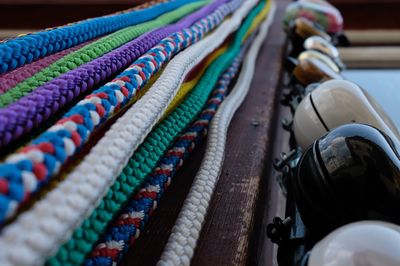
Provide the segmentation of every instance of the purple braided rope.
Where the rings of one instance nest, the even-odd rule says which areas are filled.
[[[7,73],[0,75],[0,94],[4,93],[10,89],[14,87],[19,83],[41,71],[43,69],[47,67],[56,61],[69,54],[89,44],[97,39],[92,40],[73,47],[43,58],[29,64],[23,66]]]
[[[195,22],[206,16],[223,4],[230,1],[226,0],[215,0],[210,4],[182,19],[177,23],[154,30],[142,35],[134,40],[107,54],[83,65],[56,78],[39,87],[31,93],[15,102],[0,110],[0,147],[3,147],[18,139],[40,125],[61,108],[86,91],[101,83],[129,65],[164,38],[175,32],[179,31],[190,26]]]

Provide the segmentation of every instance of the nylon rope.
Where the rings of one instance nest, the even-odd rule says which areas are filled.
[[[255,64],[258,52],[268,32],[269,27],[272,21],[275,10],[275,5],[273,4],[267,20],[262,25],[259,34],[253,43],[250,50],[244,60],[243,66],[237,82],[232,92],[221,105],[210,126],[205,156],[198,172],[195,177],[193,184],[181,210],[160,260],[157,265],[161,266],[172,265],[190,265],[207,211],[215,187],[222,167],[228,127],[235,112],[244,99],[249,89],[255,69]]]
[[[16,86],[17,84],[39,72],[61,58],[77,50],[90,43],[92,41],[89,41],[70,48],[56,53],[20,67],[7,73],[0,75],[0,94],[1,94]]]
[[[90,19],[64,26],[30,34],[0,43],[0,73],[4,73],[43,57],[74,46],[87,41],[129,26],[135,25],[155,18],[165,13],[175,9],[183,5],[197,0],[174,0],[152,6],[146,9],[138,10],[131,12]]]
[[[64,74],[48,82],[35,90],[31,93],[3,109],[0,109],[0,121],[3,127],[0,127],[0,147],[4,146],[28,133],[33,129],[44,123],[51,115],[56,113],[61,108],[88,90],[108,79],[115,73],[127,67],[140,56],[155,45],[164,38],[191,25],[204,16],[226,1],[227,0],[218,0],[183,19],[176,24],[152,31],[141,36],[121,47],[105,55]]]
[[[67,165],[64,168],[60,173],[60,174],[56,176],[40,190],[34,195],[29,199],[29,201],[24,203],[18,210],[15,216],[16,218],[20,214],[30,209],[37,202],[41,199],[49,192],[57,187],[59,183],[63,181],[66,177],[82,160],[84,156],[80,158],[75,158]],[[139,93],[140,98],[144,93],[148,91],[148,90],[160,76],[162,74],[162,70],[161,70],[155,74],[143,88]],[[84,148],[89,150],[97,143],[87,143]],[[132,100],[125,108],[129,109],[136,101]],[[123,115],[118,113],[112,116],[112,118],[118,118]],[[81,153],[77,153],[77,157],[81,155]],[[95,132],[95,135],[99,133]],[[110,124],[108,128],[112,125]],[[96,138],[96,136],[93,137]]]
[[[92,132],[134,99],[140,89],[144,87],[147,81],[175,54],[203,38],[205,34],[220,24],[225,17],[237,8],[241,1],[235,0],[219,7],[212,13],[190,27],[169,36],[142,56],[132,65],[113,80],[86,97],[66,113],[64,117],[28,145],[17,152],[7,157],[6,161],[0,164],[0,223],[13,216],[21,203],[29,199],[30,194],[37,192],[41,185],[46,182],[59,172],[61,166],[79,150],[89,138]],[[132,115],[133,121],[141,124],[131,133],[137,133],[127,145],[123,145],[121,151],[132,153],[148,133],[166,108],[170,101],[161,103],[164,107],[162,111],[159,107],[160,103],[152,103],[158,100],[162,101],[158,94],[172,87],[174,92],[178,89],[186,72],[220,44],[221,40],[214,34],[198,46],[204,49],[187,49],[191,55],[200,55],[193,62],[190,57],[183,56],[164,71],[167,75],[163,74],[153,87],[158,86],[144,95],[146,106],[141,106],[140,101],[132,107],[138,113]],[[226,21],[217,30],[222,36],[226,35],[238,25],[243,15],[243,10],[233,17],[237,19]],[[144,119],[144,112],[157,113],[157,118],[150,115]],[[246,1],[244,12],[253,3]],[[125,161],[130,156],[123,157]],[[147,120],[152,119],[150,125]],[[106,164],[100,163],[102,168]],[[221,32],[220,28],[227,32]],[[126,132],[129,128],[120,132]],[[109,170],[104,172],[110,174]],[[179,54],[176,58],[180,58]]]
[[[156,28],[164,26],[169,24],[191,13],[209,2],[209,1],[200,1],[188,4],[170,12],[166,13],[155,19],[144,23],[122,29],[116,32],[102,38],[66,56],[60,59],[38,73],[18,84],[0,96],[0,107],[4,107],[14,102],[33,91],[39,86],[63,74],[95,59],[102,56],[134,39],[139,36]]]
[[[94,245],[97,241],[108,224],[116,214],[125,202],[132,194],[135,187],[131,184],[137,184],[134,182],[135,176],[129,177],[128,173],[139,171],[128,168],[130,166],[126,166],[121,173],[126,173],[126,177],[119,176],[107,192],[106,196],[102,199],[100,204],[83,223],[81,227],[76,229],[69,240],[59,250],[56,255],[48,261],[48,265],[72,265],[81,264]],[[152,166],[148,166],[148,162],[141,163],[140,169],[152,169]],[[154,156],[159,157],[162,155],[158,154],[153,156],[147,155],[155,164],[158,160],[153,160]],[[137,158],[133,158],[127,165],[136,165],[134,160]],[[148,174],[146,173],[135,179],[138,180]],[[169,147],[169,144],[163,143],[163,146]],[[146,148],[150,145],[143,144]],[[216,53],[214,52],[211,56]]]
[[[184,99],[187,95],[195,86],[198,82],[204,73],[209,64],[211,63],[218,57],[225,52],[228,47],[229,46],[225,45],[217,50],[217,51],[211,54],[209,58],[206,58],[207,61],[205,63],[197,73],[195,77],[191,80],[187,82],[185,80],[185,82],[180,88],[176,95],[172,100],[168,107],[164,113],[162,118],[159,120],[164,120]]]
[[[122,257],[133,244],[143,230],[151,214],[157,207],[164,193],[170,184],[175,174],[198,144],[206,135],[208,126],[216,111],[223,100],[227,92],[230,83],[236,74],[239,68],[241,60],[241,53],[232,64],[219,78],[217,85],[213,90],[212,94],[205,107],[195,122],[175,141],[173,145],[162,158],[145,183],[134,197],[130,199],[117,218],[107,229],[100,242],[91,253],[84,265],[88,266],[103,265],[112,265],[119,262]]]
[[[163,121],[157,128],[155,132],[153,131],[147,141],[141,145],[139,149],[128,162],[128,164],[120,176],[100,203],[89,219],[84,222],[82,227],[76,231],[73,237],[81,240],[76,243],[69,241],[64,247],[64,251],[59,256],[64,258],[73,251],[89,249],[98,235],[104,230],[108,223],[113,218],[113,214],[122,207],[132,193],[134,193],[159,160],[166,150],[172,143],[173,139],[188,125],[201,110],[201,107],[205,102],[211,89],[210,84],[215,83],[217,78],[216,73],[221,72],[226,64],[226,60],[233,60],[232,57],[238,48],[237,41],[235,48],[221,60],[212,64],[213,70],[208,70],[207,79],[203,78],[201,83],[196,86],[197,90],[193,97],[189,99],[185,99],[185,105],[172,113],[168,120]],[[93,153],[93,160],[87,160],[90,155],[85,158],[87,165],[81,164],[75,172],[74,177],[81,178],[83,170],[89,166],[93,168],[93,163],[98,162],[102,165],[105,165],[99,161],[106,157],[108,169],[112,168],[111,167],[110,162],[111,158],[107,158],[111,154],[103,147],[110,147],[110,144],[101,143],[102,139],[98,145],[102,152]],[[115,159],[116,154],[113,154],[114,161],[113,168],[119,169],[118,174],[122,171],[121,166],[126,165],[126,158],[124,163]],[[118,135],[123,128],[129,123],[121,120],[121,126],[116,125],[116,132]],[[150,90],[154,90],[154,87],[163,77],[168,76],[168,65],[162,76]],[[212,34],[214,41],[217,39],[221,41],[221,35],[216,32]],[[199,88],[206,87],[208,92],[199,93]],[[187,58],[195,58],[194,53],[187,53]],[[126,114],[131,121],[133,115],[129,113],[137,104]],[[87,204],[88,208],[98,204],[89,202]],[[138,134],[131,134],[129,141]],[[107,191],[96,193],[96,195],[107,193]],[[120,140],[124,138],[122,135],[116,139]],[[182,66],[181,59],[178,65]],[[204,49],[198,49],[197,50],[204,51]],[[74,255],[74,260],[78,258]],[[84,255],[79,257],[83,259]],[[191,51],[189,49],[184,52]],[[213,82],[210,81],[214,78]]]
[[[143,114],[151,111],[158,106],[151,101],[144,101],[150,108],[142,108],[140,99],[125,115],[114,124],[109,132],[98,143],[85,158],[81,164],[57,188],[46,195],[45,199],[39,202],[30,210],[20,215],[14,223],[4,228],[0,242],[0,256],[6,261],[33,262],[40,264],[41,259],[52,253],[56,246],[55,242],[64,241],[70,236],[70,231],[79,224],[99,201],[121,171],[135,149],[147,134],[141,134],[136,129],[145,128],[148,133],[156,121],[150,125],[137,120],[148,119]],[[185,73],[189,70],[179,70],[190,61],[196,63],[221,44],[221,36],[226,36],[238,27],[242,19],[257,1],[246,1],[238,11],[230,19],[226,21],[212,34],[207,37],[197,45],[185,50],[185,56],[177,56],[167,67],[160,78],[143,98],[153,99],[157,100],[160,89],[155,86],[161,79],[178,80],[170,83],[164,83],[164,91],[166,85],[173,86],[182,82],[182,75],[178,75],[179,71]],[[196,36],[202,36],[206,32],[205,25],[209,28],[215,27],[214,23],[221,21],[224,16],[220,9],[208,21],[203,19],[200,23],[203,27],[198,26],[194,28],[196,35],[189,35],[189,41]],[[229,13],[227,9],[237,6],[240,1],[233,1],[229,7],[225,6],[225,12]],[[28,230],[30,234],[23,234],[24,230]],[[163,104],[167,108],[169,101]],[[48,226],[41,226],[44,222]],[[171,71],[176,74],[171,76]],[[158,116],[162,115],[162,110]]]

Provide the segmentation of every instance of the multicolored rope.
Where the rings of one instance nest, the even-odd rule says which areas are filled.
[[[211,0],[206,0],[188,4],[170,12],[164,14],[154,20],[125,28],[102,38],[66,56],[55,62],[46,68],[37,73],[31,77],[16,85],[16,86],[0,96],[0,107],[4,107],[11,103],[16,101],[22,97],[33,91],[39,86],[61,75],[95,59],[104,55],[134,39],[139,36],[156,28],[162,27],[171,23],[189,14],[208,3]]]
[[[76,105],[58,122],[24,148],[8,157],[4,163],[0,164],[0,224],[14,214],[20,203],[27,200],[31,193],[35,193],[38,189],[52,177],[59,172],[61,165],[65,163],[67,159],[74,155],[79,148],[87,141],[93,131],[110,117],[131,101],[148,80],[173,56],[185,48],[197,42],[208,32],[215,28],[229,14],[238,7],[238,0],[220,7],[207,17],[202,19],[191,27],[175,33],[164,39],[113,80],[94,92]]]
[[[89,218],[85,220],[80,228],[76,229],[72,237],[59,251],[57,256],[51,261],[58,264],[54,265],[63,265],[69,262],[73,264],[80,264],[80,259],[84,259],[86,254],[90,251],[96,241],[104,231],[109,222],[113,219],[118,211],[122,208],[129,198],[133,196],[145,179],[156,166],[162,156],[173,143],[174,139],[193,121],[201,111],[219,77],[222,73],[229,65],[237,54],[242,40],[237,39],[230,47],[229,51],[220,56],[208,69],[200,81],[182,104],[175,109],[170,115],[153,130],[142,144],[138,148],[98,206],[92,213]],[[108,168],[115,168],[110,166],[110,162],[107,162]],[[247,6],[253,5],[250,1]],[[218,38],[222,35],[214,35]],[[113,155],[117,158],[117,153]]]
[[[148,8],[127,13],[89,19],[78,23],[27,35],[0,43],[0,73],[4,73],[29,63],[35,60],[68,48],[126,27],[148,21],[188,3],[198,1],[196,0],[174,0],[155,5]]]
[[[77,50],[87,45],[93,41],[89,41],[73,47],[56,53],[20,67],[7,73],[0,75],[0,94],[4,93],[10,89],[14,87],[19,83],[34,75],[55,62],[60,59]]]
[[[190,72],[197,72],[194,78],[189,81],[184,83],[180,88],[178,92],[174,98],[172,100],[162,117],[161,120],[165,119],[177,106],[179,106],[185,98],[190,91],[194,88],[201,78],[205,71],[209,65],[211,63],[218,57],[225,52],[228,47],[229,46],[225,45],[224,46],[220,48],[205,59],[206,61],[202,67],[201,65],[199,69],[197,69],[197,67]]]
[[[134,243],[139,236],[150,216],[158,205],[165,191],[171,183],[173,177],[196,146],[203,138],[207,133],[207,129],[210,122],[226,94],[229,85],[237,73],[242,59],[242,52],[219,79],[217,84],[206,106],[195,122],[176,140],[174,144],[163,157],[160,161],[138,193],[131,199],[121,212],[118,219],[109,226],[101,241],[95,248],[83,265],[90,266],[100,265],[107,266],[112,266],[119,262],[127,251]]]
[[[22,98],[16,102],[0,110],[0,147],[4,147],[19,138],[28,133],[34,128],[38,127],[52,115],[65,105],[86,91],[99,84],[112,76],[112,74],[126,67],[149,49],[158,43],[159,41],[173,33],[181,30],[190,26],[197,21],[221,6],[226,0],[218,0],[204,7],[198,11],[186,17],[177,23],[145,34],[125,45],[101,57],[83,65],[56,78],[38,88],[28,95]]]
[[[230,34],[239,27],[242,21],[258,0],[248,0],[241,5],[241,0],[236,0],[228,4],[239,6],[238,10],[228,19],[223,22],[217,29],[197,44],[190,47],[178,55],[163,69],[163,73],[150,90],[122,116],[112,126],[90,151],[76,168],[55,188],[47,194],[30,209],[19,215],[15,221],[3,228],[0,238],[0,261],[21,265],[30,265],[33,261],[38,264],[44,263],[44,259],[55,252],[57,248],[71,236],[76,227],[82,223],[84,218],[89,216],[110,187],[114,183],[133,153],[148,134],[166,109],[179,88],[181,83],[192,68],[223,43]],[[166,141],[173,141],[174,135],[168,133],[167,130],[176,130],[176,128],[166,128],[153,138],[149,144],[154,145],[159,141],[163,148],[167,149]],[[111,199],[120,201],[130,183],[122,179],[122,185],[115,188],[122,189]],[[145,163],[150,163],[147,156],[152,146],[145,146],[140,169],[146,171]],[[180,116],[181,110],[169,123],[188,118]],[[101,217],[107,217],[108,212],[100,212]],[[196,108],[189,107],[185,109],[194,112]],[[193,99],[194,104],[199,104],[199,99]],[[112,208],[116,205],[106,205],[107,208]],[[95,227],[90,230],[98,230],[100,227]],[[205,81],[205,85],[212,83]],[[163,156],[164,149],[159,156]],[[83,245],[76,245],[77,249]],[[152,163],[157,164],[157,159]],[[218,72],[210,72],[214,75]],[[87,229],[84,235],[88,235]],[[178,122],[179,127],[183,124]]]
[[[254,29],[249,21],[256,21],[262,12],[263,0],[171,0],[162,4],[176,5],[176,9],[152,21],[118,31],[129,34],[118,39],[116,32],[102,39],[105,51],[97,51],[96,41],[50,65],[19,86],[27,88],[29,94],[0,110],[0,148],[46,122],[49,128],[24,147],[9,156],[0,165],[0,230],[0,260],[2,265],[79,265],[116,265],[143,229],[144,225],[170,183],[173,176],[206,132],[210,121],[224,97],[229,83],[238,69],[244,48],[243,42]],[[0,70],[29,61],[9,50],[10,62],[2,61],[2,47],[18,39],[0,43]],[[206,71],[200,70],[194,81],[186,86],[180,86],[199,62],[206,62]],[[134,12],[126,11],[99,19],[129,19]],[[56,35],[58,29],[67,29],[86,23],[98,27],[87,21],[43,32]],[[81,93],[114,78],[82,100]],[[37,47],[48,47],[48,43],[34,43],[38,39],[32,38],[33,47],[27,54],[31,57]],[[58,111],[69,102],[81,99],[65,114]],[[180,16],[187,16],[176,24],[157,28],[177,20]],[[190,15],[186,15],[208,2],[212,3]],[[78,62],[74,61],[84,54],[88,56]],[[39,32],[19,39],[39,36]],[[103,241],[95,248],[96,243],[105,234]],[[129,30],[137,30],[135,37]],[[53,44],[63,42],[58,38]],[[150,80],[156,82],[149,88]],[[0,93],[0,108],[3,99]],[[53,126],[49,125],[61,117]]]

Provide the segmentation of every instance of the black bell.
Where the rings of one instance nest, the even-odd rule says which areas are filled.
[[[400,224],[400,157],[393,142],[386,134],[371,126],[360,124],[349,124],[338,127],[316,141],[305,152],[299,162],[294,182],[294,192],[297,205],[304,223],[312,238],[318,240],[333,230],[347,223],[362,220],[382,220]]]

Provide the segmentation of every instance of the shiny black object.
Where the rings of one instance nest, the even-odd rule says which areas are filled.
[[[294,188],[295,199],[301,216],[308,231],[313,239],[318,240],[333,230],[343,225],[354,221],[371,219],[378,220],[383,220],[400,224],[400,167],[399,154],[395,147],[394,143],[386,134],[371,126],[359,124],[350,124],[336,128],[318,140],[305,152],[300,160],[294,180]]]

